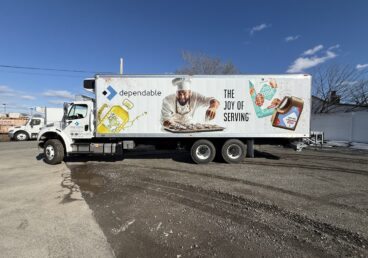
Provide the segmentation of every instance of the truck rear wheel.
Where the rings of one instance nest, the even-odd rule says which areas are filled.
[[[47,164],[49,164],[53,165],[61,163],[64,158],[64,147],[62,143],[57,139],[50,139],[49,141],[48,139],[44,145],[44,159]]]
[[[14,136],[14,140],[17,141],[25,141],[29,139],[29,137],[27,133],[23,131],[18,131],[20,132],[16,132]]]
[[[222,148],[222,156],[224,160],[228,163],[239,163],[244,160],[246,149],[244,144],[242,141],[235,139],[230,139],[225,142]]]
[[[216,149],[215,147],[210,141],[206,140],[198,140],[192,145],[191,152],[191,157],[194,162],[198,164],[206,164],[213,161],[215,157],[216,153]]]

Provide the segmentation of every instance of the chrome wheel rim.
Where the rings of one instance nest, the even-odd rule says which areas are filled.
[[[49,145],[48,145],[45,150],[45,153],[48,160],[52,160],[54,158],[55,154],[55,152],[53,146]]]
[[[231,159],[236,159],[240,158],[242,154],[242,150],[240,146],[236,144],[232,144],[228,146],[227,151],[227,156]]]
[[[205,160],[209,158],[211,154],[211,150],[209,146],[207,145],[199,145],[196,149],[196,156],[201,160]]]
[[[21,133],[17,135],[17,139],[21,141],[25,140],[26,139],[26,135],[23,133]]]

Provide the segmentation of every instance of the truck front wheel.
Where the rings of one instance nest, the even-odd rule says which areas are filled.
[[[237,139],[230,139],[225,142],[222,148],[222,156],[224,160],[228,163],[239,163],[244,160],[245,154],[245,150],[246,150],[245,146],[243,142]]]
[[[207,140],[198,140],[192,145],[191,152],[191,156],[193,161],[198,164],[206,164],[210,162],[215,158],[216,152],[215,146],[209,141]]]
[[[18,131],[20,132],[16,132],[14,136],[14,140],[17,141],[25,141],[29,139],[27,138],[29,138],[27,133],[23,131]]]
[[[64,158],[64,147],[62,143],[57,139],[50,139],[49,141],[48,139],[44,145],[44,159],[47,164],[49,164],[53,165],[61,163]]]

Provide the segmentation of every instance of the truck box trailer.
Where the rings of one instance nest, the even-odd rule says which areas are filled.
[[[162,75],[97,75],[93,78],[84,80],[84,88],[95,95],[94,99],[87,99],[66,104],[62,129],[47,127],[40,132],[38,139],[45,152],[45,161],[51,164],[59,163],[65,155],[85,153],[121,153],[123,149],[129,149],[141,143],[159,145],[184,146],[190,149],[193,160],[197,163],[207,163],[212,161],[217,150],[228,163],[240,162],[245,156],[245,142],[251,143],[254,138],[268,139],[275,138],[302,138],[310,136],[311,75],[299,74],[297,75],[220,75],[216,76]]]

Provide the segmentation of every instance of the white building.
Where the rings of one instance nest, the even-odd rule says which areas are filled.
[[[351,104],[347,104],[339,103],[339,98],[334,98],[332,102],[331,101],[327,103],[318,97],[312,96],[312,105],[311,128],[312,131],[323,131],[324,133],[325,140],[331,140],[353,142],[357,142],[368,143],[368,106],[359,106]],[[320,113],[324,111],[328,113]]]

